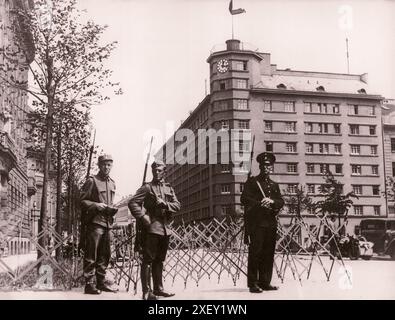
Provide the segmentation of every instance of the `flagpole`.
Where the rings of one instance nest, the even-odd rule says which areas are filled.
[[[232,39],[234,39],[234,24],[233,15],[231,15],[232,17]]]

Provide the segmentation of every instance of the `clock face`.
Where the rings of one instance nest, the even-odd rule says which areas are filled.
[[[217,68],[218,72],[223,73],[227,71],[228,71],[228,69],[229,65],[228,60],[224,59],[222,59],[217,62]]]

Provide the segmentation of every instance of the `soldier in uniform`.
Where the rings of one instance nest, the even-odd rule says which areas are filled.
[[[110,234],[117,208],[112,207],[116,188],[114,180],[110,178],[109,174],[113,164],[113,159],[109,154],[99,155],[98,162],[99,170],[98,174],[88,178],[81,190],[81,207],[86,230],[85,233],[84,259],[85,294],[99,294],[103,291],[110,292],[116,292],[117,290],[106,284],[105,281],[106,270],[110,260]],[[94,281],[96,275],[96,286]]]
[[[245,216],[246,230],[249,240],[248,267],[247,274],[247,284],[251,293],[259,293],[265,290],[276,290],[279,288],[270,284],[272,276],[276,240],[277,224],[276,216],[284,204],[278,184],[271,180],[269,176],[272,166],[275,161],[275,156],[271,153],[265,152],[258,155],[256,160],[259,164],[260,173],[258,176],[249,178],[246,183],[241,196],[241,203],[246,207]]]
[[[142,245],[143,253],[143,259],[141,267],[141,277],[143,296],[143,300],[155,300],[159,297],[171,297],[175,294],[164,291],[162,280],[163,264],[165,260],[169,243],[169,239],[172,233],[168,226],[172,214],[180,210],[180,204],[172,187],[164,181],[165,165],[163,161],[157,160],[151,164],[153,177],[152,181],[143,185],[129,201],[128,206],[133,216],[141,221],[144,229]],[[150,284],[151,272],[152,270],[153,288],[152,293]]]

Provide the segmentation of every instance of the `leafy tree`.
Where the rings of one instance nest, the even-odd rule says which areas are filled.
[[[320,193],[325,199],[316,202],[315,205],[323,214],[335,214],[338,216],[339,224],[340,225],[342,216],[346,219],[349,208],[353,205],[353,198],[359,198],[353,192],[349,192],[346,194],[344,194],[343,189],[343,185],[338,181],[334,177],[332,173],[329,170],[324,177],[325,182],[320,188]]]
[[[33,106],[43,115],[45,120],[41,123],[42,129],[42,139],[44,154],[44,177],[41,204],[39,232],[44,228],[47,222],[46,216],[47,208],[47,193],[50,165],[53,160],[53,143],[54,133],[57,129],[56,116],[61,114],[61,121],[71,109],[63,108],[69,106],[87,111],[91,105],[99,104],[110,98],[105,93],[107,87],[113,89],[115,94],[122,93],[117,84],[110,81],[112,73],[104,64],[116,46],[116,42],[101,44],[101,37],[107,27],[99,25],[91,21],[83,21],[81,11],[76,8],[76,0],[37,0],[33,10],[29,11],[21,9],[18,13],[20,18],[15,27],[19,40],[23,41],[26,30],[29,30],[35,46],[35,54],[34,61],[28,66],[34,82],[30,87],[27,83],[13,83],[12,85],[20,88],[30,93],[33,98]],[[47,242],[46,236],[39,243],[45,246]]]

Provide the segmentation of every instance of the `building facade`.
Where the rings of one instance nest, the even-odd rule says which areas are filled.
[[[183,207],[176,219],[178,222],[241,214],[244,209],[240,203],[240,196],[250,168],[249,161],[235,161],[234,153],[251,153],[251,138],[245,139],[241,134],[255,138],[254,155],[264,151],[273,152],[276,156],[272,179],[280,184],[280,188],[286,197],[294,194],[298,185],[303,186],[314,201],[319,199],[319,188],[324,182],[325,173],[330,170],[343,185],[344,192],[354,191],[358,196],[349,212],[348,231],[352,233],[362,217],[387,217],[386,199],[382,194],[385,189],[385,170],[383,153],[382,96],[369,93],[366,74],[358,75],[303,71],[281,70],[271,63],[271,54],[247,48],[238,40],[227,40],[224,50],[212,52],[207,60],[210,70],[210,92],[178,129],[190,129],[197,138],[199,129],[213,129],[222,143],[236,145],[228,151],[213,148],[209,152],[219,155],[216,164],[188,161],[188,165],[172,160],[168,142],[157,155],[164,158],[168,164],[167,179],[173,185]],[[195,147],[180,151],[191,160],[198,157],[206,149],[196,139],[190,144]],[[282,212],[282,220],[291,217],[292,208],[286,207]],[[255,158],[251,170],[253,175],[259,172]],[[182,142],[175,141],[174,148],[176,157]],[[239,135],[240,139],[235,143],[229,140],[232,134]],[[207,144],[206,151],[219,142],[212,141]],[[307,221],[312,213],[304,212]],[[228,136],[226,141],[227,132],[234,132]],[[226,157],[226,151],[231,153]]]

